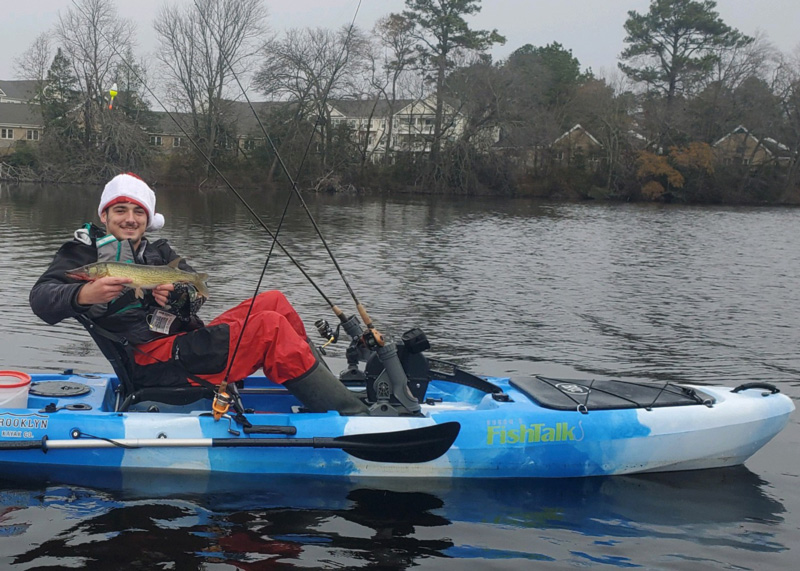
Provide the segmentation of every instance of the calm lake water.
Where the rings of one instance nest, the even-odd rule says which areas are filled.
[[[800,209],[534,203],[520,200],[424,197],[307,196],[308,205],[356,293],[381,331],[398,335],[414,325],[425,329],[435,356],[487,375],[547,374],[561,377],[656,379],[731,386],[755,380],[772,382],[796,401],[800,396]],[[557,481],[497,482],[389,482],[263,481],[257,493],[234,481],[203,483],[211,492],[195,493],[191,481],[171,490],[151,480],[127,490],[0,482],[0,568],[31,569],[73,567],[132,569],[279,569],[284,568],[459,569],[472,564],[488,569],[640,567],[650,569],[788,569],[796,564],[800,542],[800,430],[795,413],[787,429],[742,467],[715,471]],[[27,304],[28,291],[57,248],[84,222],[95,220],[100,188],[2,186],[0,190],[0,294],[0,370],[104,372],[111,370],[82,329],[71,323],[51,328],[33,316]],[[196,268],[211,272],[211,296],[202,313],[210,317],[253,293],[271,242],[228,191],[159,190],[158,208],[168,220],[162,235]],[[354,305],[296,199],[279,234],[282,241],[334,303],[349,311]],[[264,287],[285,290],[311,330],[318,317],[334,321],[326,303],[281,253],[274,254],[267,268]],[[278,224],[287,195],[263,191],[243,193],[272,229]],[[333,364],[343,363],[344,345],[330,350]]]

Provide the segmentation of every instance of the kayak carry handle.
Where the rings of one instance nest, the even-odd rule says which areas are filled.
[[[775,394],[780,392],[780,390],[772,384],[764,382],[750,382],[738,386],[730,391],[733,393],[737,393],[744,390],[753,389],[764,389],[770,391],[770,394]]]

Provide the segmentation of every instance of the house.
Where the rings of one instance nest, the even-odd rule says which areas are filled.
[[[226,149],[235,152],[252,150],[257,145],[264,145],[265,137],[247,102],[233,101],[223,101],[220,117],[225,132],[222,138]],[[191,139],[197,138],[191,113],[173,111],[169,113],[162,111],[151,111],[152,115],[155,119],[155,124],[149,127],[147,131],[150,145],[164,152],[172,152],[181,149],[192,149]],[[277,106],[284,106],[286,103],[253,102],[253,107],[263,121]]]
[[[374,161],[388,152],[425,153],[430,152],[433,139],[436,113],[435,108],[435,98],[432,96],[424,99],[399,99],[395,101],[392,110],[387,100],[336,100],[329,103],[331,111],[331,122],[334,127],[345,124],[352,130],[354,141],[361,144]],[[464,115],[449,103],[445,102],[443,114],[442,141],[453,141],[463,133],[466,124]]]
[[[375,100],[353,99],[355,100],[336,100],[328,103],[332,126],[335,130],[345,126],[351,131],[351,140],[358,145],[362,152],[366,153],[372,161],[376,161],[385,154],[388,146],[389,129],[388,118],[391,113],[389,102],[383,99]],[[397,100],[394,105],[395,109],[406,106],[409,100]]]
[[[12,81],[0,80],[0,155],[10,154],[13,150],[18,141],[35,142],[39,141],[43,127],[43,121],[38,105],[30,103],[35,97],[38,81]]]
[[[38,105],[20,103],[0,102],[0,155],[11,154],[16,144],[21,141],[34,143],[40,140],[43,127],[43,119]]]
[[[584,164],[588,169],[594,169],[598,167],[604,156],[604,147],[595,137],[579,124],[577,124],[556,139],[551,146],[554,162],[563,166]]]
[[[393,151],[423,153],[430,152],[434,133],[436,113],[436,103],[434,95],[427,98],[411,101],[402,107],[394,114],[391,147]],[[466,119],[462,113],[456,109],[454,105],[444,101],[443,106],[442,141],[454,141],[464,132]]]
[[[733,130],[712,144],[717,162],[724,165],[749,165],[758,166],[766,164],[782,164],[791,161],[791,152],[788,147],[771,138],[758,138],[748,131],[743,125],[739,125]]]
[[[183,131],[184,130],[188,133],[192,134],[191,119],[191,115],[184,113],[172,112],[168,114],[165,112],[152,112],[156,122],[147,131],[150,146],[156,147],[159,150],[171,152],[182,147],[190,148],[191,144]]]

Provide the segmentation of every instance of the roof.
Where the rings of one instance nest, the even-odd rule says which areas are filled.
[[[231,120],[237,124],[237,131],[240,136],[254,136],[259,139],[264,136],[263,132],[258,122],[256,115],[261,119],[265,129],[269,129],[266,120],[273,114],[282,109],[288,109],[290,105],[294,104],[281,101],[252,102],[252,109],[246,101],[227,101],[223,113],[224,117]]]
[[[223,106],[223,117],[225,121],[236,124],[238,133],[242,135],[256,135],[263,138],[263,133],[252,110],[247,102],[239,101],[224,101]],[[153,132],[171,136],[194,136],[192,122],[192,117],[190,113],[172,111],[168,113],[164,111],[151,111],[157,121]],[[287,102],[252,102],[253,108],[262,120],[280,108],[286,108]]]
[[[36,95],[37,81],[25,80],[16,80],[14,81],[0,80],[0,102],[9,100],[20,103],[29,101]]]
[[[751,137],[755,138],[749,132],[743,125],[738,125],[737,127],[713,143],[712,142],[712,146],[716,146],[732,136],[733,135],[741,133],[746,135],[747,137]]]
[[[738,125],[737,127],[713,143],[712,146],[716,147],[734,135],[739,134],[744,134],[746,139],[752,139],[756,144],[761,146],[769,155],[785,156],[789,156],[793,153],[790,148],[771,137],[765,137],[760,139],[749,132],[749,130],[742,125]]]
[[[344,117],[384,117],[388,115],[390,110],[389,100],[383,99],[379,99],[376,103],[376,99],[357,99],[347,100],[329,100],[329,106],[333,109],[340,112]],[[415,100],[407,99],[397,99],[394,103],[393,109],[395,113],[412,103]]]
[[[584,133],[592,142],[601,147],[604,147],[601,143],[584,128],[578,123],[569,130],[564,133],[556,139],[555,138],[554,144],[564,138],[568,137],[572,133],[581,129]]]
[[[33,105],[16,103],[0,102],[0,125],[11,127],[33,127],[40,128],[44,125],[41,113],[41,108],[37,105]]]

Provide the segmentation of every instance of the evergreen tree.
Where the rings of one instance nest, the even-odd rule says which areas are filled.
[[[59,47],[49,69],[40,95],[41,109],[45,126],[48,128],[69,123],[67,116],[70,110],[76,106],[79,100],[77,88],[77,79],[72,72],[72,64]]]
[[[40,156],[39,165],[44,172],[50,169],[63,172],[64,166],[80,162],[80,131],[78,118],[81,101],[80,93],[77,87],[77,80],[72,71],[72,64],[59,47],[50,66],[39,97],[44,129],[42,140],[37,149]]]
[[[722,50],[747,45],[753,39],[726,25],[715,10],[716,2],[712,0],[651,0],[649,11],[645,15],[630,10],[624,27],[627,35],[624,41],[628,46],[621,54],[620,69],[634,81],[645,83],[665,96],[668,107],[677,95],[687,92],[697,82],[708,77]]]
[[[527,44],[519,48],[512,53],[507,63],[510,69],[524,74],[527,68],[539,66],[546,72],[545,83],[543,93],[545,99],[543,103],[550,107],[554,107],[562,105],[570,99],[578,86],[588,79],[592,77],[591,72],[581,73],[579,60],[572,55],[572,50],[566,49],[558,42],[554,42],[543,47],[537,47]]]
[[[406,0],[406,9],[403,14],[414,26],[414,37],[418,40],[417,49],[422,64],[427,67],[431,74],[429,78],[435,85],[436,103],[434,129],[431,147],[431,157],[434,163],[438,162],[443,132],[443,119],[445,84],[448,71],[454,67],[454,56],[461,50],[469,50],[483,52],[496,43],[504,44],[506,39],[496,31],[472,30],[464,18],[481,11],[480,0]]]

